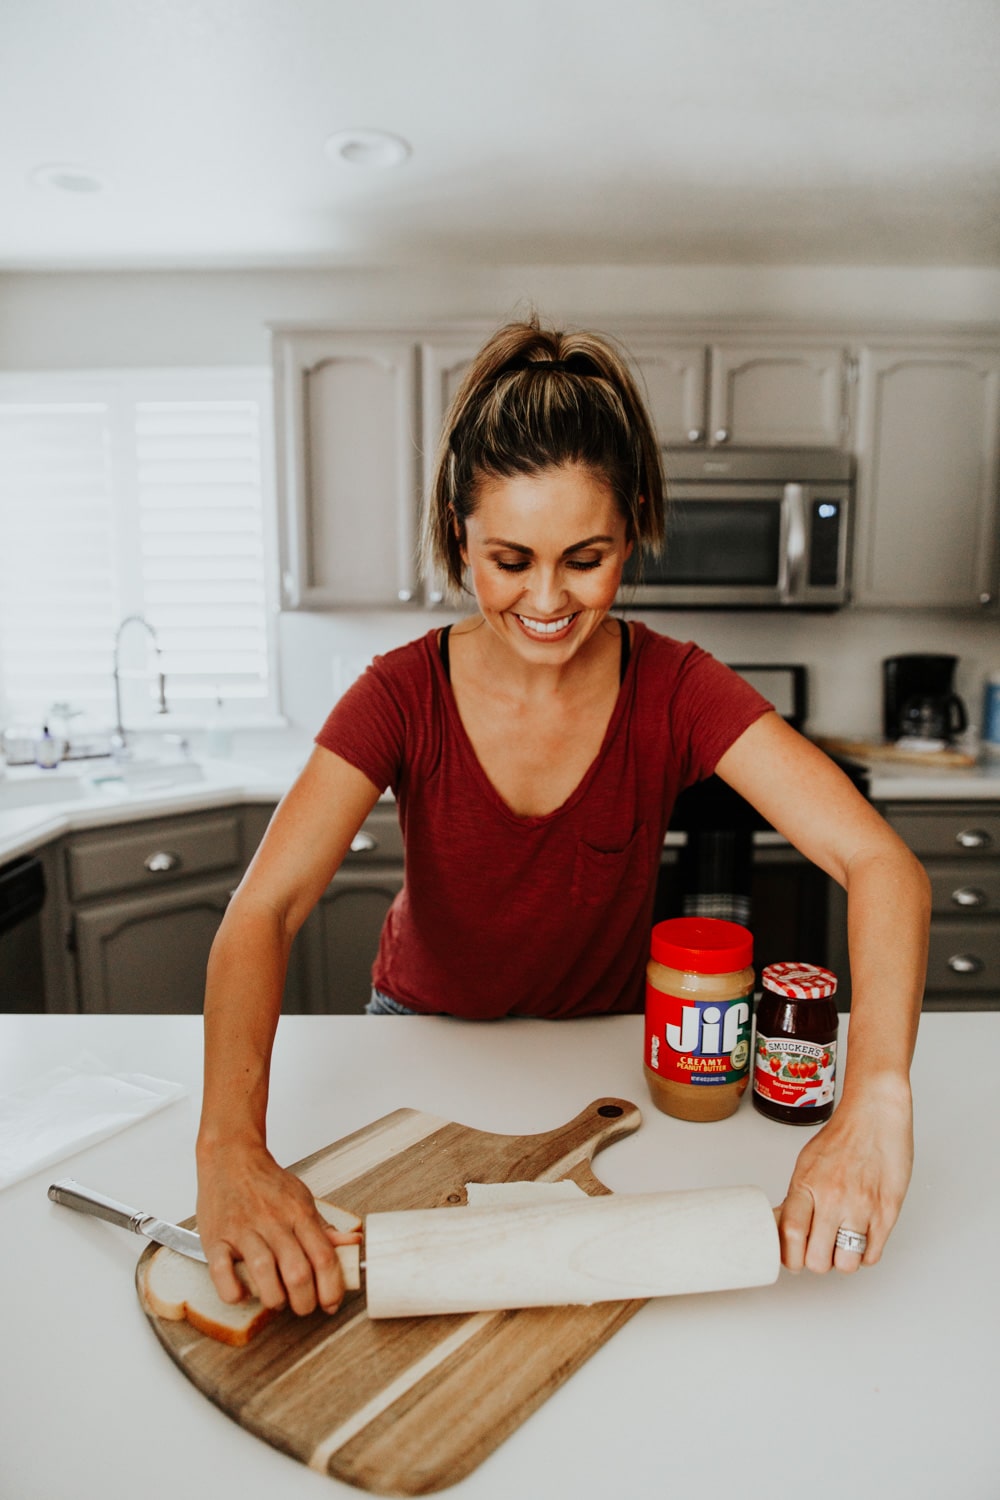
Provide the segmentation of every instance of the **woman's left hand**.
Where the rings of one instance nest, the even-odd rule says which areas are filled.
[[[878,1262],[898,1215],[909,1183],[913,1157],[912,1106],[908,1081],[896,1077],[866,1081],[863,1090],[841,1101],[830,1121],[804,1146],[798,1157],[786,1197],[777,1213],[783,1265],[791,1271],[827,1272],[832,1268],[847,1274]],[[868,1236],[863,1255],[835,1245],[835,1239],[841,1227]]]

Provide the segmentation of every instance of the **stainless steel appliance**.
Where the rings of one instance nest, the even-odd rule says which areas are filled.
[[[671,451],[665,458],[669,496],[666,544],[660,559],[634,554],[626,569],[620,602],[645,607],[663,607],[835,609],[848,601],[853,461],[849,455],[833,449],[733,450],[708,452]]]
[[[953,680],[958,658],[949,654],[911,653],[883,659],[883,730],[885,739],[890,742],[905,737],[947,742],[957,737],[968,726],[965,702],[953,691]]]

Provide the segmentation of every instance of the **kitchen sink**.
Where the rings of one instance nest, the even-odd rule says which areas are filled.
[[[111,764],[103,769],[91,773],[90,782],[99,790],[111,792],[141,793],[167,789],[205,780],[204,768],[194,760],[164,761],[153,759],[137,759]]]
[[[42,772],[23,777],[0,777],[0,812],[26,807],[76,801],[90,794],[89,782],[81,776]]]
[[[110,762],[81,774],[61,770],[51,772],[17,769],[0,778],[0,813],[16,809],[77,802],[83,799],[136,797],[206,780],[203,767],[195,761],[161,761],[154,759],[138,759],[119,763]]]

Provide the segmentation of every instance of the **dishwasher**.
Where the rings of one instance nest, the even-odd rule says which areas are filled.
[[[45,900],[46,889],[44,871],[41,861],[33,855],[23,855],[0,867],[0,1012],[36,1012],[45,1010],[45,993],[40,914]]]

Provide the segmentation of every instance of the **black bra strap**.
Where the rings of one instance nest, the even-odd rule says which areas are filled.
[[[451,623],[442,629],[439,639],[439,648],[442,662],[446,678],[450,681],[449,635],[452,628]]]
[[[621,643],[620,650],[620,683],[624,681],[630,659],[631,645],[630,630],[626,621],[620,620]],[[439,639],[439,649],[446,678],[450,681],[449,635],[452,628],[450,624],[442,628]]]

